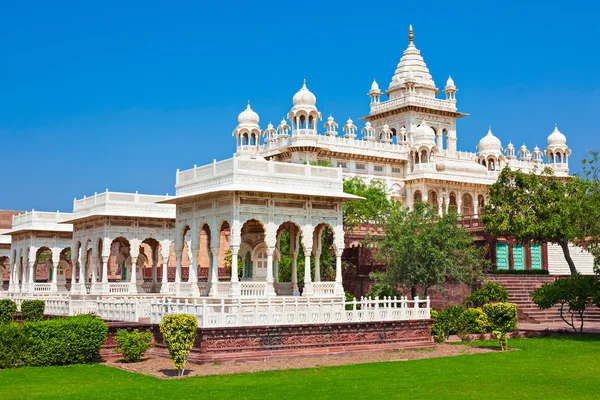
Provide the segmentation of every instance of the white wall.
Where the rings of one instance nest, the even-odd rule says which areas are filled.
[[[569,275],[570,273],[569,267],[565,259],[562,249],[559,245],[548,243],[548,268],[551,275]],[[593,274],[593,256],[584,249],[569,244],[570,254],[575,264],[576,269],[583,274]]]

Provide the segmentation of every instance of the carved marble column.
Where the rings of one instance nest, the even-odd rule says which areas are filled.
[[[304,275],[304,286],[302,296],[307,297],[314,295],[312,282],[311,277],[311,256],[312,248],[306,246],[304,249],[305,258]]]
[[[138,293],[137,280],[137,269],[138,257],[132,255],[131,258],[131,272],[129,288],[129,293],[132,294]]]
[[[58,267],[60,260],[60,249],[53,249],[52,252],[52,275],[50,292],[54,293],[58,292],[57,281],[58,281],[57,277],[58,275]]]
[[[297,282],[297,264],[298,252],[297,250],[292,253],[291,268],[291,279],[292,295],[296,296],[300,295]]]
[[[102,262],[101,292],[104,294],[108,294],[109,293],[108,272],[108,268],[109,256],[102,256],[101,260]]]
[[[274,247],[267,247],[266,251],[267,253],[267,263],[266,286],[266,290],[265,295],[268,297],[276,296],[274,285],[273,270],[273,261]]]
[[[218,297],[218,262],[219,246],[211,247],[209,261],[210,259],[209,272],[209,277],[210,289],[209,296],[214,297]],[[233,273],[233,267],[232,270]]]
[[[170,246],[170,242],[163,242],[161,246],[161,254],[163,259],[162,266],[162,277],[161,282],[160,293],[165,294],[169,293],[168,270],[168,262]]]
[[[317,249],[313,251],[315,263],[314,282],[319,282],[321,281],[320,276],[320,262],[321,250]]]

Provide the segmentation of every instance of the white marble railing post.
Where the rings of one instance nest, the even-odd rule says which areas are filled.
[[[14,260],[11,257],[10,264],[9,286],[9,293],[14,293],[18,292],[18,284],[16,268],[17,268],[17,263],[16,256]]]
[[[34,284],[35,280],[34,277],[35,273],[34,272],[34,268],[35,262],[29,260],[28,265],[29,263],[28,274],[28,283],[27,292],[32,293],[33,293],[34,289]]]

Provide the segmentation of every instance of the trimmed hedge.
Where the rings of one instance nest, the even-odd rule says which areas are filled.
[[[45,306],[45,302],[41,300],[27,300],[22,302],[21,307],[21,314],[23,321],[29,321],[33,322],[42,320],[44,315]]]
[[[26,365],[35,366],[64,365],[89,362],[98,357],[101,345],[104,343],[108,329],[106,323],[94,315],[80,315],[67,318],[57,318],[34,322],[25,322],[22,331],[26,346],[23,353],[23,359]]]
[[[20,366],[22,362],[22,354],[24,347],[24,339],[21,333],[21,326],[13,322],[8,323],[0,323],[0,369],[10,368]]]
[[[549,275],[549,271],[547,270],[494,270],[490,273],[496,275]]]
[[[13,321],[14,316],[17,312],[17,308],[16,304],[13,300],[9,299],[0,299],[0,323],[9,323]]]

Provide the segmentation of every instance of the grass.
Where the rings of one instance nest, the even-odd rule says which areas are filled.
[[[589,335],[581,337],[555,337],[531,339],[510,339],[508,345],[522,350],[400,362],[380,363],[298,370],[276,371],[234,375],[184,378],[175,380],[161,380],[95,364],[61,367],[31,367],[0,371],[0,399],[184,399],[302,399],[306,398],[331,399],[393,398],[424,399],[591,399],[600,397],[600,336]]]

